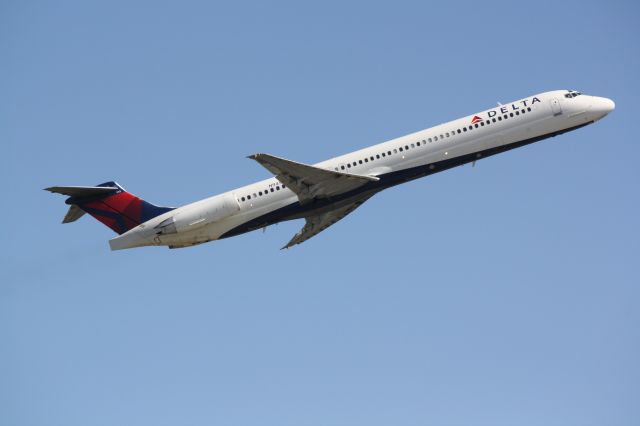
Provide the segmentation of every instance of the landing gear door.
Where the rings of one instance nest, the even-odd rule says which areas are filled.
[[[562,114],[562,112],[561,105],[559,100],[554,98],[550,100],[551,109],[554,116],[558,116]]]

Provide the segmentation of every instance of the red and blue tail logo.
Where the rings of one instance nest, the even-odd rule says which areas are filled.
[[[170,207],[159,207],[149,203],[126,191],[119,185],[115,182],[110,181],[97,186],[102,187],[113,188],[113,192],[109,192],[86,196],[73,196],[66,200],[66,204],[75,205],[101,222],[119,234],[122,234],[135,227],[157,216],[174,209]]]

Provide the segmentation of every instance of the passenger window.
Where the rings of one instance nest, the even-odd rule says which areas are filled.
[[[435,141],[439,140],[438,139],[437,135],[436,137],[435,135],[433,139],[435,140],[433,141]]]
[[[402,146],[401,148],[400,146],[399,151],[402,152],[403,150]]]

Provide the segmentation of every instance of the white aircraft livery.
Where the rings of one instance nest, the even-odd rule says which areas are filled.
[[[293,161],[263,153],[248,156],[273,173],[274,177],[177,208],[155,206],[127,192],[116,182],[108,182],[95,186],[53,186],[45,190],[70,197],[65,201],[70,207],[62,223],[74,222],[87,212],[119,234],[109,242],[112,250],[149,246],[167,246],[171,248],[181,248],[238,235],[284,221],[305,218],[305,226],[282,248],[289,248],[309,239],[343,218],[375,194],[387,188],[513,149],[586,126],[604,117],[615,108],[614,102],[607,98],[590,96],[571,90],[558,90],[538,94],[379,144],[311,165]]]

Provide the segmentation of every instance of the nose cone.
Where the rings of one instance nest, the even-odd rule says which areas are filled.
[[[601,107],[605,114],[608,114],[615,109],[616,109],[616,104],[611,99],[607,98],[600,98],[600,101],[602,105],[602,107]]]
[[[591,109],[596,115],[597,113],[598,118],[602,118],[611,112],[615,109],[615,103],[610,99],[602,97],[594,97]]]

